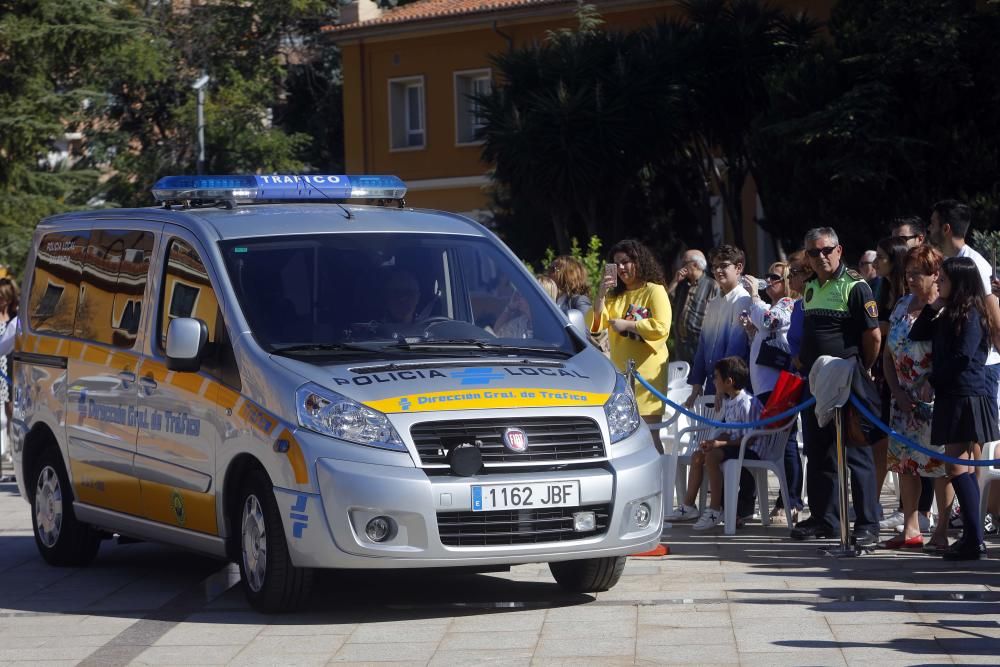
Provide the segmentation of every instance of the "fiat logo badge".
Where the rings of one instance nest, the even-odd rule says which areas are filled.
[[[517,453],[522,453],[526,451],[528,447],[528,438],[526,434],[522,429],[516,428],[509,428],[504,431],[502,438],[505,446],[511,451]]]

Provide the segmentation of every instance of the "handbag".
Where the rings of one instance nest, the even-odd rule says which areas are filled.
[[[769,337],[764,340],[761,345],[755,362],[760,365],[778,369],[783,371],[788,369],[791,365],[791,353],[776,346],[768,342],[776,340],[776,333],[772,333]]]
[[[801,400],[805,387],[805,381],[802,377],[783,370],[779,375],[774,388],[760,414],[762,420],[782,413],[797,406]],[[796,417],[794,415],[784,422],[771,424],[766,427],[772,429],[780,428]]]

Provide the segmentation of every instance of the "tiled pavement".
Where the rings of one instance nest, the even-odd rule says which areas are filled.
[[[1000,663],[1000,559],[952,566],[932,556],[883,553],[840,561],[818,554],[815,545],[788,542],[786,529],[751,526],[730,539],[719,534],[696,535],[688,527],[675,527],[663,536],[673,553],[662,559],[631,559],[618,587],[597,596],[564,594],[553,584],[545,566],[517,566],[508,573],[464,575],[370,573],[322,577],[310,610],[289,616],[261,616],[246,608],[232,566],[154,545],[103,546],[97,561],[87,569],[54,569],[41,563],[31,537],[29,512],[11,483],[0,486],[0,664],[307,665],[366,663],[420,665],[526,664],[607,665],[632,664],[700,664],[786,665]]]

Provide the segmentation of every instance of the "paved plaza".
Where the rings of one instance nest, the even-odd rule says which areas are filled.
[[[311,665],[365,663],[412,665],[536,664],[597,665],[668,664],[816,665],[1000,664],[1000,560],[950,565],[933,556],[887,553],[839,561],[818,554],[815,544],[792,543],[785,528],[752,526],[727,539],[720,530],[699,536],[688,527],[676,527],[663,534],[672,554],[662,559],[631,559],[622,580],[614,590],[594,596],[565,594],[552,581],[545,566],[517,566],[508,573],[448,575],[427,572],[330,574],[321,577],[310,611],[289,616],[264,616],[251,611],[244,602],[235,567],[155,544],[104,545],[94,565],[84,569],[56,569],[43,564],[32,540],[28,508],[10,484],[0,484],[0,661],[4,664],[103,665]],[[994,556],[1000,555],[1000,542],[993,541]]]

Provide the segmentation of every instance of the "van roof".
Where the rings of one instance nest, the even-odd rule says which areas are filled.
[[[240,205],[232,209],[218,208],[163,208],[105,209],[65,213],[47,218],[39,224],[39,230],[46,231],[82,223],[89,225],[99,221],[143,220],[153,222],[168,222],[182,226],[208,239],[217,240],[305,234],[334,233],[418,232],[422,233],[485,236],[489,232],[477,222],[456,214],[433,210],[321,202],[312,203]]]

